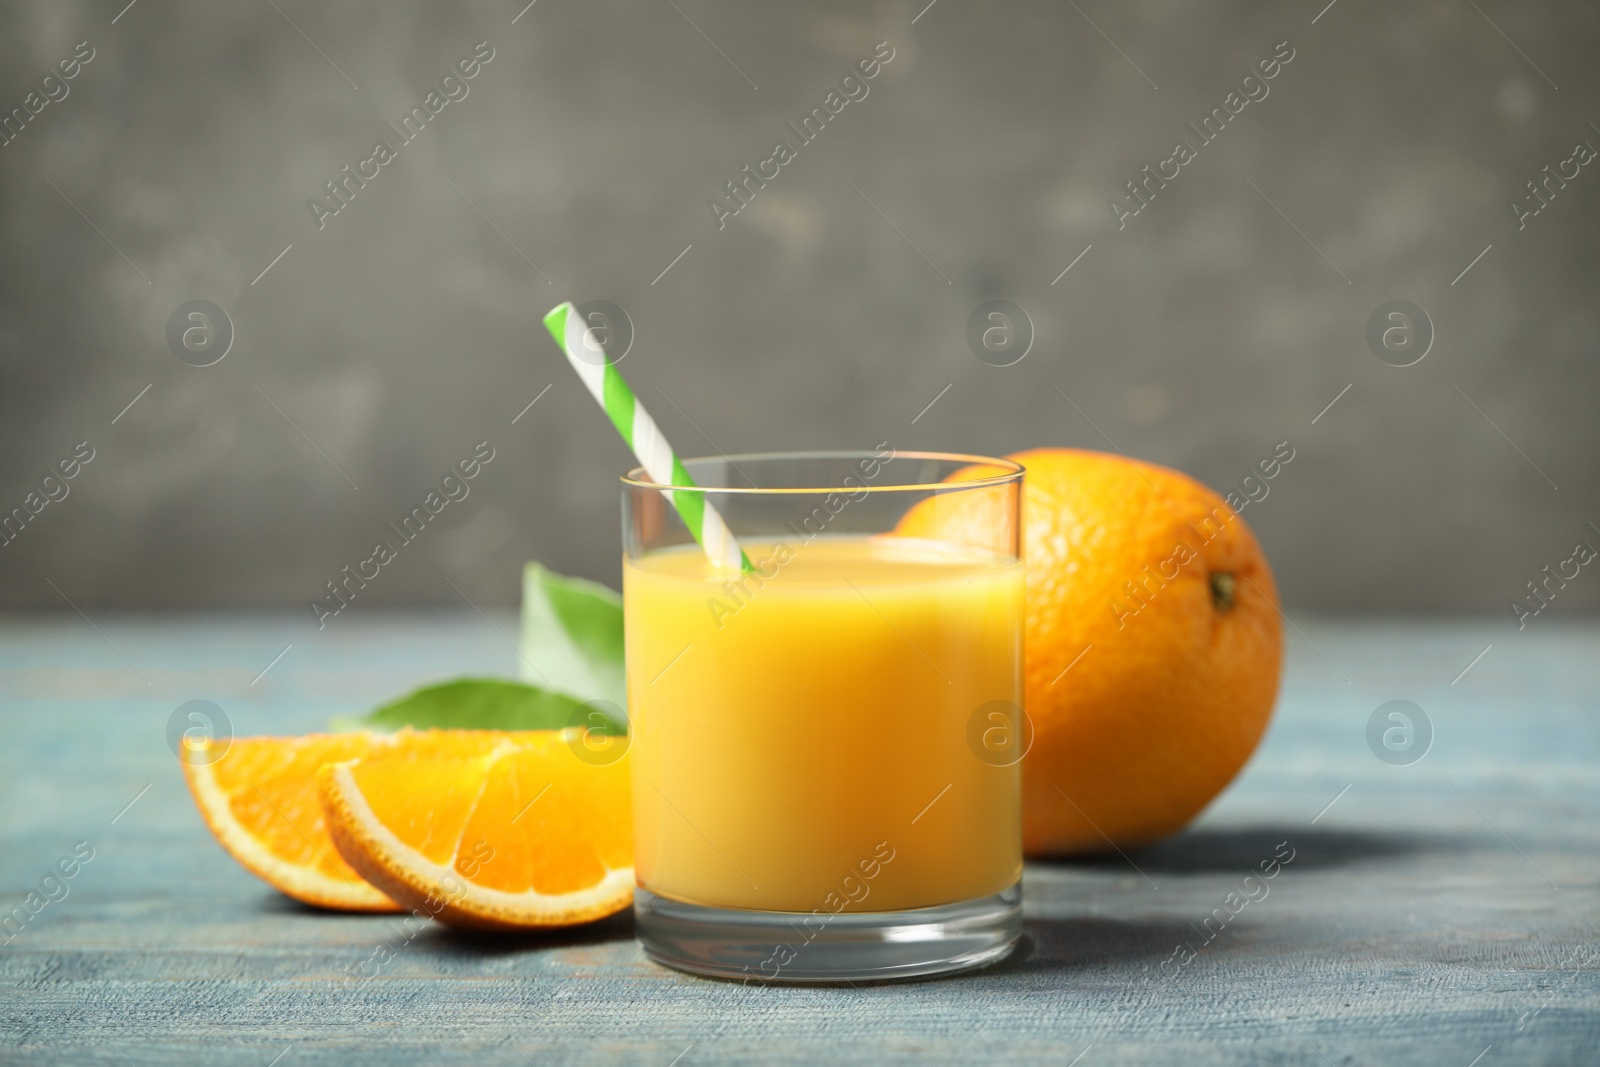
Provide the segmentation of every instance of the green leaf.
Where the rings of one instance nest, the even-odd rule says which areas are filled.
[[[520,730],[559,729],[575,725],[587,726],[598,734],[625,735],[626,725],[605,709],[589,706],[571,696],[524,683],[490,678],[464,678],[420,688],[362,717],[335,719],[335,729],[372,729],[390,731],[406,726],[423,728]]]
[[[534,561],[525,567],[523,592],[520,675],[524,681],[585,701],[604,700],[625,708],[626,692],[623,659],[623,613],[621,596],[605,586],[587,580],[556,575]]]

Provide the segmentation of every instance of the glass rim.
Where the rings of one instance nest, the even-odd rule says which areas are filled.
[[[1021,481],[1026,467],[1010,459],[972,454],[929,451],[894,451],[889,458],[910,458],[951,462],[968,466],[983,465],[1003,468],[1003,473],[968,480],[877,485],[866,482],[857,486],[786,486],[764,487],[727,486],[695,486],[694,491],[699,493],[729,495],[816,495],[845,491],[852,493],[891,493],[965,490],[1003,485]],[[798,451],[751,453],[692,457],[680,461],[686,468],[693,464],[721,461],[736,466],[739,461],[745,462],[844,459],[885,461],[879,452],[864,450],[817,451]],[[618,479],[625,485],[636,488],[669,491],[687,488],[658,482],[650,478],[642,466],[636,466]]]

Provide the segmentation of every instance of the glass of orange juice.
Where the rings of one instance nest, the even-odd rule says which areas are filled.
[[[1028,740],[1020,700],[1024,586],[1018,529],[1022,467],[1009,461],[962,455],[898,452],[884,444],[871,451],[717,457],[683,463],[705,501],[722,515],[752,565],[741,572],[713,564],[684,527],[665,486],[636,469],[623,479],[626,661],[635,825],[636,931],[648,956],[674,968],[752,982],[811,982],[920,976],[981,966],[1005,957],[1021,930],[1020,762]]]

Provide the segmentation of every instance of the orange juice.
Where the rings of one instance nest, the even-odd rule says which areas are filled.
[[[843,897],[852,911],[889,911],[971,900],[1003,890],[1021,878],[1019,766],[982,759],[969,741],[973,719],[992,701],[1020,702],[1022,563],[943,543],[896,537],[819,536],[810,541],[741,539],[758,573],[736,576],[713,568],[695,544],[657,551],[624,563],[627,678],[633,772],[635,863],[639,884],[659,896],[713,907],[810,912]]]

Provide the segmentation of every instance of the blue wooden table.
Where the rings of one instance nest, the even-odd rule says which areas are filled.
[[[1017,955],[987,972],[923,983],[852,988],[751,988],[684,977],[645,960],[624,918],[554,936],[483,939],[433,927],[413,936],[392,919],[317,913],[286,900],[240,869],[210,839],[190,801],[164,734],[172,709],[195,697],[220,704],[238,734],[310,731],[424,681],[465,673],[514,674],[513,619],[430,615],[342,618],[320,634],[302,618],[81,618],[76,615],[0,626],[0,911],[16,908],[63,859],[75,874],[0,947],[0,1061],[9,1064],[455,1064],[966,1063],[1405,1064],[1600,1064],[1600,627],[1543,620],[1519,634],[1512,623],[1297,623],[1278,712],[1263,746],[1240,778],[1188,833],[1123,861],[1030,863],[1025,876],[1027,936]],[[1431,749],[1410,766],[1383,762],[1368,745],[1367,721],[1390,699],[1414,701],[1432,724]],[[1261,861],[1291,853],[1262,896],[1227,908]],[[396,956],[377,978],[351,975],[381,944]]]

